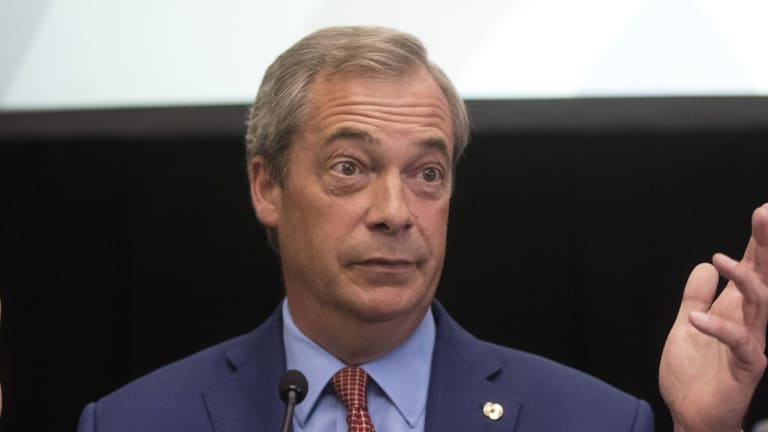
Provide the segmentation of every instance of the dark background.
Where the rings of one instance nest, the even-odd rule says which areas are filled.
[[[447,260],[438,296],[461,324],[484,339],[539,353],[588,372],[652,403],[659,431],[670,430],[671,424],[656,387],[658,360],[689,270],[718,250],[739,257],[749,235],[751,210],[768,199],[768,99],[735,97],[482,101],[468,102],[474,126],[471,144],[459,168],[452,206]],[[242,149],[245,106],[0,113],[0,291],[3,303],[0,331],[0,377],[5,392],[1,431],[73,430],[84,404],[159,366],[256,327],[275,308],[281,296],[279,267],[250,208]],[[761,383],[744,429],[768,415],[768,383]]]

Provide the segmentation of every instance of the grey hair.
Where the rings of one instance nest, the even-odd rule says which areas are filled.
[[[325,28],[308,35],[280,55],[267,69],[254,103],[251,107],[247,121],[246,144],[246,156],[248,161],[257,156],[262,156],[271,178],[281,186],[285,184],[290,141],[299,129],[307,110],[307,97],[310,87],[318,77],[346,74],[391,77],[401,77],[421,66],[426,68],[441,90],[450,108],[452,120],[454,151],[453,162],[455,166],[469,141],[469,120],[464,103],[451,82],[442,70],[428,60],[426,50],[421,42],[412,35],[384,27],[366,27],[350,26]]]
[[[269,177],[282,187],[286,184],[290,142],[307,114],[308,96],[311,86],[318,78],[348,74],[354,76],[370,75],[376,77],[402,77],[422,66],[426,68],[441,90],[449,106],[452,120],[454,151],[452,163],[455,167],[469,141],[469,121],[465,105],[452,83],[441,69],[428,60],[426,49],[417,38],[409,34],[383,27],[329,27],[309,34],[284,52],[267,68],[255,100],[249,111],[245,142],[248,167],[255,156],[263,157]],[[268,240],[273,249],[279,254],[276,230],[265,226]]]

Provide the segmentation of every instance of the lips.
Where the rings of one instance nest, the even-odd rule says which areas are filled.
[[[365,280],[367,285],[374,286],[403,286],[409,284],[418,270],[418,266],[416,262],[409,259],[385,257],[377,257],[360,260],[353,263],[351,268],[354,272]]]
[[[418,267],[419,263],[413,260],[399,257],[395,258],[391,257],[372,257],[354,262],[352,266],[370,274],[378,274],[383,275],[387,274],[393,276],[398,274],[403,275],[408,274]]]
[[[354,264],[369,267],[377,267],[395,269],[409,268],[410,267],[416,266],[416,262],[408,259],[398,258],[394,258],[376,257],[363,260]]]

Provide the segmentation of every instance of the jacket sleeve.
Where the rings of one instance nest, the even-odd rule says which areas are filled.
[[[653,412],[650,406],[647,402],[643,400],[638,400],[638,406],[637,413],[634,424],[632,430],[634,432],[654,432],[654,417]]]
[[[83,410],[80,417],[77,432],[97,432],[96,426],[95,403],[91,402]]]

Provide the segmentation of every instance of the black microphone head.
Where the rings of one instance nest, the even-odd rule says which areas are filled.
[[[308,388],[308,384],[305,375],[297,370],[292,369],[285,372],[281,378],[279,384],[279,394],[281,399],[286,403],[288,402],[288,396],[291,391],[295,393],[295,403],[298,404],[305,399]]]

